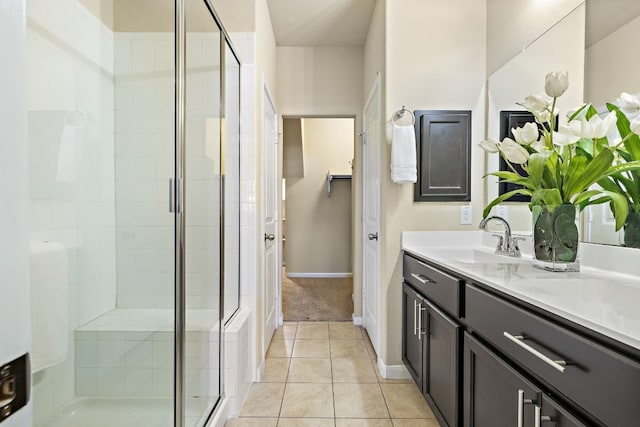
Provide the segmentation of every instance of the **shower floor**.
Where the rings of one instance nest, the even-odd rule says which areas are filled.
[[[173,404],[171,399],[133,399],[103,398],[85,398],[73,402],[58,412],[54,417],[43,423],[41,427],[152,427],[173,427]],[[203,399],[188,399],[186,403],[186,426],[193,427],[203,425],[204,421],[201,414],[210,412],[207,407],[209,403]]]

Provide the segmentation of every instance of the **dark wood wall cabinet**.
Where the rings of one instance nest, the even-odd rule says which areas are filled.
[[[447,271],[446,266],[439,266],[405,253],[403,263],[403,362],[443,426],[487,427],[515,427],[632,426],[640,425],[640,354],[604,344],[605,340],[595,332],[503,294],[486,285]]]
[[[415,115],[415,122],[417,149],[417,183],[415,184],[414,201],[467,201],[471,200],[470,185],[471,161],[471,111],[416,110]]]

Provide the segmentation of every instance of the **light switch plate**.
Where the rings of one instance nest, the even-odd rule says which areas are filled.
[[[472,224],[472,206],[470,205],[460,206],[460,224],[464,225],[468,225]]]
[[[496,216],[502,217],[503,219],[508,220],[508,208],[509,207],[500,205],[495,207],[495,212]]]

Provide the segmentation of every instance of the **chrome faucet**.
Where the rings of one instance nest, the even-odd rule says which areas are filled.
[[[511,232],[511,228],[508,222],[504,218],[497,216],[490,216],[482,220],[479,225],[479,228],[485,231],[489,231],[486,228],[488,223],[493,220],[503,223],[504,229],[504,235],[493,234],[499,238],[496,248],[495,253],[512,257],[520,257],[521,255],[517,242],[517,238],[512,237]]]

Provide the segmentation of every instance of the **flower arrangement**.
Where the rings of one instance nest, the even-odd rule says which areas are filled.
[[[527,123],[523,127],[511,129],[514,139],[506,138],[500,142],[489,139],[482,141],[480,145],[487,152],[500,153],[511,171],[498,171],[489,173],[503,181],[517,184],[523,187],[499,196],[488,204],[482,214],[485,218],[494,206],[517,194],[531,195],[530,209],[537,205],[557,206],[564,204],[572,204],[581,210],[589,205],[609,202],[615,215],[617,231],[626,221],[630,199],[640,204],[640,179],[636,179],[635,184],[630,191],[624,184],[628,174],[636,178],[640,178],[640,117],[630,122],[619,109],[612,104],[608,104],[610,112],[605,118],[601,118],[593,106],[583,105],[569,115],[566,123],[558,124],[557,100],[568,88],[568,74],[564,71],[548,73],[545,80],[545,94],[527,96],[519,105],[534,115],[536,122]],[[622,139],[611,146],[608,136],[617,123]],[[640,112],[640,102],[635,98],[627,97],[630,105],[635,105]],[[524,173],[517,171],[513,164],[520,165]],[[601,188],[594,188],[594,184],[601,184]]]
[[[575,221],[577,212],[590,205],[609,203],[615,218],[617,231],[626,223],[630,208],[640,210],[640,117],[630,121],[618,107],[608,103],[609,114],[602,118],[593,106],[586,104],[569,113],[565,123],[558,123],[557,99],[567,90],[569,84],[567,71],[549,73],[545,78],[545,94],[527,96],[519,105],[534,115],[535,121],[510,130],[514,138],[506,138],[499,142],[489,139],[482,141],[480,146],[488,152],[501,154],[510,170],[490,172],[504,182],[516,184],[521,187],[497,197],[486,206],[482,214],[486,218],[493,207],[516,194],[531,196],[529,207],[533,214],[534,259],[551,263],[546,268],[556,271],[576,271],[568,267],[556,267],[556,262],[577,265],[578,230]],[[624,93],[621,98],[625,107],[635,108],[640,113],[640,100]],[[621,137],[620,141],[609,141],[609,135],[616,126]],[[638,237],[640,241],[640,217],[638,217]]]

